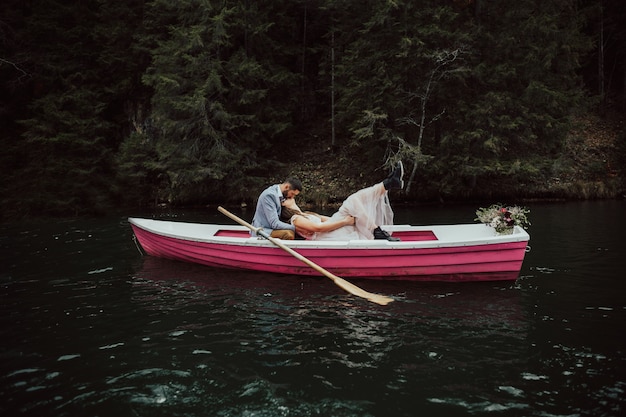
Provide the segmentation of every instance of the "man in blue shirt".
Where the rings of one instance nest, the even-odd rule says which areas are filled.
[[[297,178],[288,178],[281,184],[276,184],[269,187],[262,192],[257,202],[255,214],[251,225],[257,227],[262,227],[266,233],[270,234],[271,237],[286,240],[293,240],[295,237],[295,226],[284,222],[279,219],[282,207],[281,203],[287,198],[293,198],[299,194],[302,189],[302,184]],[[250,232],[254,235],[256,233]]]

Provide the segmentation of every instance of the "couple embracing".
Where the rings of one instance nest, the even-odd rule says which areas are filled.
[[[404,185],[403,177],[404,171],[401,160],[389,176],[381,182],[358,191],[347,198],[336,213],[329,217],[308,211],[304,212],[297,205],[295,199],[302,189],[302,184],[298,179],[292,178],[287,179],[281,184],[276,184],[263,191],[258,200],[252,225],[261,228],[272,237],[287,240],[294,239],[298,235],[309,240],[358,240],[385,239],[391,241],[399,241],[379,226],[393,223],[393,214],[388,197],[388,189],[402,189]]]

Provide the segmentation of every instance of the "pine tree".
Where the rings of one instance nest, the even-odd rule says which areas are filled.
[[[18,203],[30,207],[39,212],[48,212],[71,215],[99,205],[108,184],[104,182],[109,166],[110,149],[105,146],[112,126],[101,117],[107,107],[106,94],[101,87],[98,68],[92,64],[98,60],[96,45],[89,27],[96,25],[95,2],[61,5],[49,2],[41,2],[33,10],[27,30],[32,37],[28,39],[30,60],[34,67],[33,73],[40,92],[30,105],[31,118],[23,120],[25,144],[28,150],[28,160],[20,174],[22,178],[19,185],[29,194]]]
[[[153,89],[151,118],[156,134],[147,142],[156,152],[159,164],[170,185],[169,195],[165,197],[170,201],[191,201],[199,193],[215,193],[235,190],[231,197],[249,197],[246,190],[248,175],[263,167],[264,161],[259,155],[265,155],[271,139],[285,130],[289,125],[285,104],[277,87],[288,89],[294,76],[280,65],[280,44],[271,35],[272,25],[267,12],[256,2],[243,3],[182,1],[174,3],[157,0],[148,4],[145,33],[141,41],[149,51],[152,60],[143,78],[144,83]]]
[[[22,156],[22,163],[8,182],[13,186],[4,201],[21,214],[49,214],[72,215],[94,211],[111,205],[113,194],[112,156],[121,138],[120,124],[124,122],[123,102],[131,90],[132,78],[128,64],[134,62],[126,56],[129,48],[120,48],[120,43],[128,44],[131,39],[132,25],[122,24],[123,19],[130,21],[137,15],[138,2],[118,4],[115,10],[102,0],[59,3],[39,0],[27,6],[25,26],[18,36],[23,49],[17,56],[28,68],[31,78],[32,94],[27,110],[20,121],[22,133],[15,145],[16,152]]]
[[[353,16],[354,4],[338,11],[337,24],[342,52],[338,66],[338,118],[345,124],[349,126],[357,146],[373,150],[375,155],[381,155],[381,151],[387,151],[388,159],[401,158],[413,162],[413,176],[416,168],[434,156],[426,153],[433,148],[434,129],[431,124],[456,105],[454,99],[447,98],[442,92],[446,90],[444,84],[457,73],[461,71],[461,55],[467,39],[460,31],[461,23],[458,12],[453,3],[396,1],[383,3],[373,2],[358,7],[359,14]],[[352,30],[345,29],[342,25],[352,26]]]
[[[578,73],[580,59],[590,45],[580,33],[580,18],[574,1],[548,2],[529,0],[508,3],[482,0],[472,46],[473,52],[468,58],[472,72],[461,91],[463,96],[454,126],[444,140],[449,163],[459,167],[451,170],[449,166],[442,169],[465,181],[469,181],[479,189],[512,190],[537,177],[542,166],[537,166],[536,160],[557,155],[568,128],[572,111],[580,105],[582,94]]]

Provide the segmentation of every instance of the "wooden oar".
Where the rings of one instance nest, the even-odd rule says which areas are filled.
[[[267,239],[275,245],[284,250],[296,258],[332,280],[337,285],[346,291],[352,294],[366,299],[380,305],[386,305],[395,299],[386,296],[368,292],[353,284],[333,274],[292,249],[285,245],[278,239],[273,238],[262,229],[253,226],[220,206],[218,209],[219,211],[242,225],[247,227],[259,235]]]

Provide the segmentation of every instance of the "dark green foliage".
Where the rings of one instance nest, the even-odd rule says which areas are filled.
[[[67,6],[45,3],[34,9],[26,28],[30,54],[27,58],[33,69],[35,82],[39,90],[30,103],[30,117],[20,122],[24,126],[23,145],[29,155],[19,175],[28,179],[21,189],[26,195],[19,202],[32,210],[72,215],[98,207],[107,189],[107,178],[110,178],[110,157],[113,150],[108,142],[112,125],[102,119],[108,105],[108,97],[100,78],[104,71],[94,63],[98,61],[98,46],[90,29],[96,22],[95,3],[83,2]]]
[[[570,118],[582,103],[582,92],[579,88],[578,62],[591,46],[580,30],[580,17],[573,2],[546,2],[532,0],[510,3],[486,0],[481,2],[480,14],[473,30],[472,53],[465,56],[471,71],[459,91],[463,94],[451,123],[453,128],[442,134],[442,150],[451,158],[446,168],[453,168],[454,176],[463,178],[465,182],[479,189],[505,189],[493,181],[504,182],[507,188],[517,191],[523,189],[515,184],[520,178],[531,180],[537,173],[535,157],[552,158],[558,154],[570,124]]]
[[[544,2],[537,0],[516,2],[516,7],[497,1],[483,1],[482,14],[477,30],[475,55],[471,57],[473,72],[467,93],[472,95],[472,100],[467,101],[467,117],[461,128],[471,136],[477,131],[483,139],[482,147],[486,153],[499,157],[524,153],[530,146],[547,151],[558,147],[568,127],[568,118],[580,102],[581,91],[576,88],[579,83],[577,63],[590,46],[579,31],[579,18],[571,2]],[[481,125],[473,129],[472,120],[481,121]]]
[[[623,101],[623,86],[613,80],[624,80],[624,29],[615,20],[624,13],[617,2],[523,0],[514,2],[491,0],[354,1],[304,0],[253,1],[209,0],[52,1],[36,0],[29,2],[5,1],[0,8],[0,116],[5,177],[2,187],[4,214],[75,214],[98,211],[124,200],[138,206],[166,202],[182,204],[252,200],[264,186],[292,172],[290,164],[305,148],[320,151],[328,149],[357,160],[358,173],[373,172],[390,160],[403,158],[410,173],[409,199],[451,198],[540,192],[540,183],[551,174],[552,162],[564,154],[563,144],[572,116],[591,100],[581,86],[601,77],[609,92],[600,99],[606,105]],[[590,73],[589,54],[598,43],[599,26],[611,35],[606,57],[618,74],[607,79]],[[331,138],[331,118],[338,134]]]
[[[3,202],[11,213],[72,215],[97,211],[110,206],[114,176],[112,158],[122,137],[123,126],[126,122],[118,108],[123,106],[123,97],[129,95],[133,77],[137,70],[131,63],[128,47],[132,39],[132,27],[137,24],[133,13],[138,13],[137,5],[131,2],[119,3],[113,11],[104,1],[87,1],[58,3],[49,1],[33,1],[30,9],[24,7],[24,28],[15,40],[22,46],[12,57],[28,69],[31,89],[28,109],[18,116],[20,128],[15,130],[8,140],[20,159],[20,167],[9,174],[7,192]],[[101,19],[115,15],[119,17],[104,24]],[[15,135],[21,131],[21,138]]]
[[[258,169],[261,155],[268,155],[269,141],[284,132],[290,126],[289,113],[293,104],[288,101],[284,102],[279,92],[291,89],[297,80],[292,72],[280,65],[282,52],[279,44],[270,35],[273,22],[265,9],[257,2],[225,4],[221,2],[180,1],[175,3],[164,1],[156,1],[148,4],[144,32],[140,39],[151,57],[151,62],[143,76],[144,83],[153,89],[150,120],[154,128],[150,137],[161,172],[168,179],[169,187],[166,200],[172,202],[198,200],[203,192],[220,190],[224,177],[229,176],[228,188],[244,190],[246,173]]]
[[[620,187],[620,191],[623,196],[626,195],[626,128],[625,126],[617,139],[615,160],[616,162],[616,170],[610,174],[616,175],[620,175],[621,181]]]

